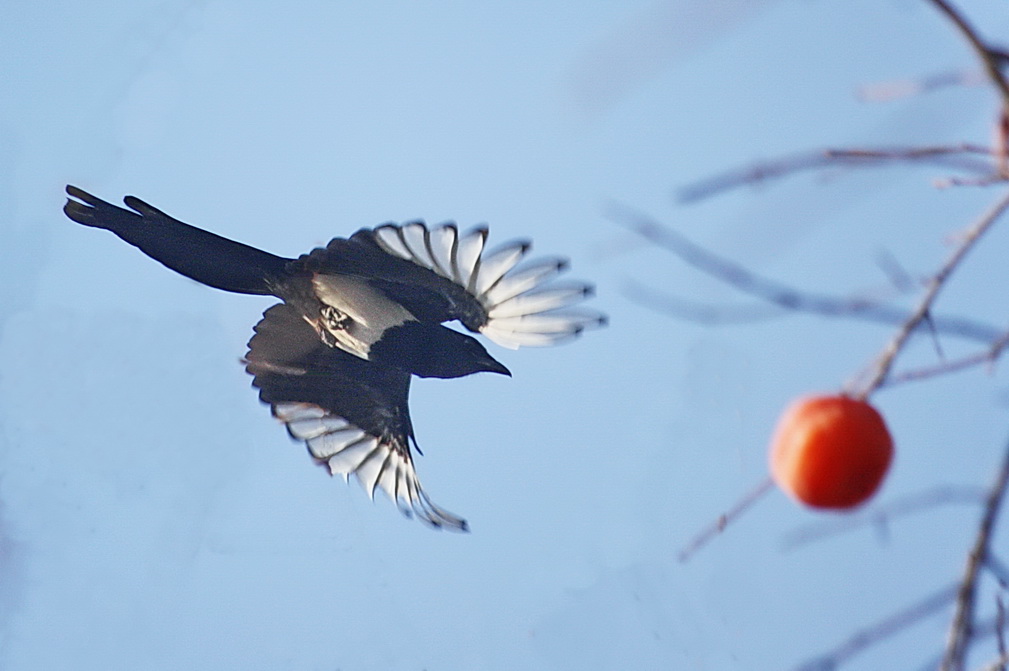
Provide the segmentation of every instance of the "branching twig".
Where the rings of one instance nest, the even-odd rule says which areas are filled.
[[[1009,207],[1009,193],[1006,193],[965,232],[960,243],[940,269],[928,282],[926,291],[912,315],[889,343],[875,364],[875,370],[868,384],[862,389],[855,392],[855,397],[866,398],[885,382],[896,358],[920,324],[930,317],[931,307],[948,279],[968,253],[982,236]]]
[[[984,619],[977,622],[973,629],[973,638],[974,642],[986,639],[998,634],[998,626],[997,617],[992,616]],[[943,655],[937,654],[918,667],[918,671],[936,671],[942,661]]]
[[[641,213],[622,206],[613,205],[610,209],[611,216],[653,244],[674,254],[691,266],[749,295],[789,311],[798,311],[831,317],[842,317],[889,325],[903,325],[910,318],[907,312],[868,299],[832,297],[805,292],[760,276],[737,264],[694,243],[674,230]],[[628,297],[678,317],[706,324],[756,321],[774,316],[765,310],[703,306],[643,288],[633,284]],[[989,343],[1003,335],[1003,330],[966,319],[953,317],[936,317],[930,320],[936,332],[982,342]]]
[[[807,311],[818,311],[826,315],[828,310],[838,310],[837,300],[824,301],[771,282],[752,273],[740,266],[715,255],[645,216],[622,209],[615,215],[628,221],[633,229],[647,239],[671,251],[692,265],[744,291],[777,305],[795,310],[804,306]],[[931,308],[941,289],[972,247],[1009,206],[1009,194],[1006,194],[967,231],[958,246],[937,273],[930,278],[926,285],[926,290],[918,306],[904,322],[878,359],[869,385],[851,395],[865,399],[886,381],[897,355],[901,352],[913,333],[924,323],[928,325],[934,333],[938,330],[936,321],[931,318]],[[729,511],[700,533],[680,554],[680,560],[685,561],[712,538],[723,530],[728,523],[748,508],[772,487],[772,481],[767,479]],[[868,314],[879,315],[876,303],[848,303],[844,315],[852,317]],[[990,347],[989,352],[1001,352],[1004,346],[996,343]]]
[[[991,536],[1009,481],[1009,443],[1007,445],[1002,464],[990,491],[974,545],[969,553],[964,577],[958,589],[956,604],[956,611],[949,636],[945,655],[941,667],[941,671],[962,671],[973,632],[974,618],[974,608],[978,576],[986,561]]]
[[[998,657],[980,669],[980,671],[1006,671],[1006,663],[1009,663],[1009,653],[1001,652]]]
[[[987,363],[994,363],[1001,355],[1009,344],[1009,330],[993,342],[986,350],[958,359],[946,361],[937,365],[904,371],[898,374],[892,375],[885,381],[885,386],[889,387],[901,383],[925,379],[937,375],[944,375]]]
[[[799,172],[838,165],[855,167],[898,162],[931,163],[950,166],[977,173],[977,178],[951,178],[942,180],[942,185],[984,185],[1006,180],[1005,147],[998,141],[994,148],[970,144],[917,147],[898,147],[867,149],[828,149],[797,154],[716,175],[679,189],[677,193],[677,200],[682,203],[696,202],[744,185],[751,185]],[[966,38],[981,60],[986,75],[996,88],[1002,100],[1003,119],[1009,118],[1009,83],[1001,70],[1009,58],[1005,51],[985,44],[963,16],[945,0],[931,0],[957,27]],[[996,160],[994,164],[988,161],[980,162],[969,160],[973,156],[982,156]]]
[[[964,144],[917,147],[901,147],[854,149],[826,149],[801,153],[718,174],[677,190],[677,200],[684,204],[703,200],[741,186],[758,184],[770,179],[783,177],[799,172],[837,166],[855,167],[874,166],[908,162],[937,164],[983,175],[990,173],[993,169],[990,160],[980,161],[975,157],[990,159],[995,156],[989,147],[965,143]]]

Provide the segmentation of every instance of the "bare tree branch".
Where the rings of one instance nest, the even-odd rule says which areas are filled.
[[[706,326],[715,326],[758,323],[782,318],[790,313],[786,310],[773,306],[761,304],[723,306],[693,301],[656,290],[641,283],[631,280],[626,280],[621,291],[629,300],[682,321],[686,321]]]
[[[910,316],[907,312],[866,298],[841,298],[805,292],[761,276],[694,243],[678,232],[641,213],[620,205],[611,205],[609,215],[656,246],[671,252],[693,267],[747,294],[788,311],[797,311],[832,317],[841,317],[888,325],[905,325]],[[772,312],[750,307],[726,307],[706,306],[644,288],[632,282],[627,294],[631,299],[677,317],[704,324],[744,323],[769,319],[776,315]],[[931,324],[938,333],[974,340],[988,344],[1002,336],[1003,330],[959,317],[934,317]]]
[[[724,530],[727,525],[736,519],[773,488],[774,484],[772,479],[768,477],[755,487],[746,495],[739,500],[732,508],[718,517],[714,523],[704,529],[686,546],[678,553],[678,561],[686,562],[699,550]]]
[[[890,387],[896,384],[924,379],[938,375],[944,375],[987,363],[992,364],[999,358],[1009,344],[1009,330],[993,342],[986,350],[958,359],[947,361],[934,366],[908,370],[890,376],[883,386]]]
[[[856,391],[855,396],[865,399],[886,380],[897,356],[920,324],[930,317],[931,307],[948,279],[977,242],[1009,207],[1009,192],[1007,192],[966,231],[957,247],[936,274],[928,281],[926,290],[917,307],[904,325],[885,348],[875,365],[875,370],[869,382],[863,389]]]
[[[1007,444],[1002,464],[989,494],[974,545],[969,553],[964,577],[957,591],[956,610],[948,640],[946,651],[941,667],[941,671],[963,671],[967,652],[972,639],[974,623],[974,611],[978,576],[987,559],[991,536],[1009,481],[1009,444]]]
[[[974,178],[961,178],[951,177],[938,179],[934,181],[935,188],[966,187],[986,187],[1005,182],[1008,179],[1002,174],[991,174]]]
[[[980,671],[1006,671],[1006,663],[1009,662],[1009,653],[1001,652],[997,658],[980,669]]]
[[[946,0],[930,0],[934,5],[952,21],[968,41],[982,62],[987,76],[992,82],[1001,96],[1004,113],[1009,114],[1009,84],[999,68],[1004,60],[1002,51],[992,49],[984,42],[973,28],[961,14]]]
[[[1006,621],[1006,615],[1004,602],[1001,594],[996,594],[996,636],[997,648],[999,655],[999,662],[992,665],[994,671],[1006,671],[1005,661],[1009,661],[1009,651],[1007,649],[1004,632]]]
[[[948,167],[980,175],[989,175],[993,170],[991,159],[997,156],[989,147],[965,143],[964,144],[917,147],[894,147],[855,149],[825,149],[801,153],[714,175],[681,188],[676,192],[677,200],[684,204],[700,201],[742,186],[759,184],[768,180],[783,177],[800,172],[837,166],[854,168],[861,167],[882,166],[895,163],[926,163]],[[981,156],[988,160],[977,160]]]
[[[973,639],[975,642],[983,639],[989,638],[998,634],[998,624],[997,617],[993,616],[979,621],[973,628]],[[917,671],[936,671],[942,661],[943,655],[940,653],[932,657],[919,667]]]

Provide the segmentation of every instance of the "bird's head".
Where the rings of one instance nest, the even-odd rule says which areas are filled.
[[[400,368],[420,377],[454,378],[481,372],[492,372],[511,376],[510,370],[490,355],[481,343],[472,337],[441,325],[410,321],[386,330],[381,339],[371,345],[368,358],[374,362]]]

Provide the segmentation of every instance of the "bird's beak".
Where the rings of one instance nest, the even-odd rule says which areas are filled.
[[[486,367],[482,370],[486,372],[492,372],[502,374],[511,377],[511,371],[502,364],[496,360],[490,357],[484,362]]]

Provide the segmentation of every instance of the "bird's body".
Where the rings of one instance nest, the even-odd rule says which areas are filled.
[[[282,258],[180,222],[134,197],[124,199],[130,211],[110,204],[69,185],[66,215],[84,225],[107,229],[169,268],[203,284],[231,292],[276,296],[284,302],[268,309],[250,341],[246,362],[262,397],[294,438],[305,441],[312,456],[334,474],[355,475],[370,494],[381,487],[402,510],[438,527],[465,531],[467,522],[431,503],[416,477],[409,443],[415,439],[408,407],[410,376],[453,378],[480,372],[510,373],[476,339],[442,325],[453,320],[507,347],[554,344],[604,321],[598,313],[568,308],[589,294],[587,285],[544,284],[567,266],[552,259],[515,268],[530,246],[520,242],[485,254],[486,228],[461,236],[451,223],[432,229],[419,222],[360,230],[348,239],[339,239],[296,259]]]

